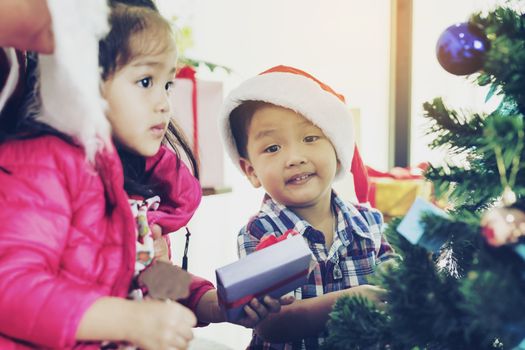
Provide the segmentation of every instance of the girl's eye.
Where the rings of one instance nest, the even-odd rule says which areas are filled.
[[[139,86],[144,88],[148,88],[152,86],[152,79],[151,77],[147,77],[138,81],[137,83]]]
[[[306,136],[304,139],[304,141],[308,143],[313,142],[319,139],[321,137],[317,136]]]
[[[272,145],[270,146],[265,149],[264,150],[265,153],[274,153],[278,151],[279,149],[280,151],[280,146],[276,145]]]
[[[169,92],[171,91],[174,85],[174,82],[172,81],[170,81],[166,83],[165,88],[166,91]]]

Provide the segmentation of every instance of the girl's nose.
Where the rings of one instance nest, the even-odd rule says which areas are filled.
[[[170,96],[164,89],[160,94],[157,99],[156,107],[156,111],[160,113],[164,114],[169,112],[171,108],[171,103]]]

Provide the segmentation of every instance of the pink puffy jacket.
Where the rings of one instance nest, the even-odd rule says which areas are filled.
[[[134,222],[123,187],[122,168],[117,154],[108,152],[97,156],[97,170],[87,164],[83,150],[53,136],[46,136],[32,139],[11,141],[0,144],[0,349],[5,350],[40,348],[65,349],[98,349],[96,344],[75,344],[75,334],[81,318],[94,301],[103,296],[126,296],[133,273],[135,254],[135,231]],[[15,339],[24,339],[34,345],[21,342]]]
[[[53,136],[47,136],[34,139],[13,141],[0,145],[0,197],[3,205],[0,211],[0,321],[0,349],[5,350],[40,348],[74,349],[98,349],[98,344],[75,344],[75,334],[81,317],[97,298],[108,295],[126,297],[132,275],[135,258],[135,222],[129,209],[128,198],[123,189],[123,177],[121,163],[116,153],[107,153],[97,158],[97,170],[86,164],[83,150]],[[146,169],[150,174],[150,181],[162,188],[160,210],[151,213],[151,223],[158,223],[165,232],[176,231],[188,223],[200,202],[201,196],[200,184],[181,161],[178,169],[176,155],[162,146],[157,154],[147,160]],[[208,281],[193,275],[190,287],[190,297],[182,303],[194,310],[203,294],[215,287]],[[17,342],[17,338],[29,340],[34,346]]]

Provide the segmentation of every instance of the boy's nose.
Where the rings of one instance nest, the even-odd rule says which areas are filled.
[[[287,167],[291,167],[296,166],[307,163],[307,158],[301,153],[297,151],[293,151],[295,152],[290,152],[287,162]]]

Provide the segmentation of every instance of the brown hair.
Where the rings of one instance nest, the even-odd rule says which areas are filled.
[[[248,100],[243,102],[232,111],[229,118],[230,126],[237,150],[240,156],[247,159],[248,157],[247,151],[248,135],[248,131],[253,117],[256,112],[261,109],[272,104],[264,101]]]
[[[109,20],[111,28],[110,32],[104,39],[99,42],[99,63],[102,68],[102,77],[105,81],[118,70],[137,57],[144,55],[154,55],[170,49],[175,49],[174,39],[172,29],[170,24],[159,12],[152,8],[148,7],[128,5],[123,4],[117,1],[111,1],[111,14]]]

